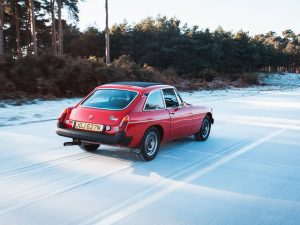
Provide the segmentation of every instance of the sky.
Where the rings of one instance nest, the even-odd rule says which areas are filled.
[[[292,29],[296,34],[300,34],[300,0],[197,0],[120,0],[109,0],[109,26],[127,20],[129,24],[137,23],[148,16],[156,17],[158,14],[170,17],[175,17],[181,20],[182,24],[186,22],[189,26],[198,25],[200,29],[208,29],[213,30],[220,26],[227,30],[235,32],[240,30],[249,31],[250,34],[256,34],[265,33],[269,31],[274,31],[278,34],[287,29]],[[80,16],[79,26],[82,31],[88,26],[91,25],[104,29],[105,23],[105,0],[85,0],[79,4]]]

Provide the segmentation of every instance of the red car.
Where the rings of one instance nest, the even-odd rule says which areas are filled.
[[[193,135],[197,141],[204,141],[209,137],[211,125],[214,121],[212,113],[212,109],[204,106],[194,106],[183,101],[177,90],[173,86],[165,85],[159,83],[141,82],[117,82],[96,87],[92,92],[74,107],[66,108],[58,120],[58,127],[56,133],[61,136],[72,138],[74,141],[64,143],[65,146],[70,145],[78,145],[83,149],[87,151],[96,151],[101,143],[118,146],[125,146],[134,149],[135,153],[142,159],[148,161],[154,159],[158,152],[161,142]]]

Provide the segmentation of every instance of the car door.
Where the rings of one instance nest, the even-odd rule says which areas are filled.
[[[177,138],[191,135],[192,129],[192,113],[189,107],[184,104],[183,103],[179,95],[175,89],[173,88],[167,88],[162,90],[163,92],[166,107],[170,115],[170,137],[175,138]]]

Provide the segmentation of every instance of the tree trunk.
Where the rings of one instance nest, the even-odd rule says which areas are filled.
[[[4,40],[3,35],[4,19],[4,6],[1,2],[0,5],[0,55],[1,57],[4,53]]]
[[[13,19],[15,27],[16,35],[16,49],[18,57],[19,58],[23,57],[22,56],[22,54],[20,44],[20,31],[19,22],[18,5],[18,0],[14,0],[13,3]]]
[[[106,0],[105,4],[106,14],[106,22],[105,35],[106,45],[105,50],[106,60],[106,64],[110,64],[111,60],[110,62],[110,43],[109,32],[110,34],[108,23],[108,0]]]
[[[26,21],[25,19],[26,27],[26,34],[25,32],[26,38],[25,43],[30,43],[29,46],[29,47],[27,50],[27,55],[29,52],[28,50],[30,47],[31,45],[31,39],[30,24],[30,15],[29,10],[27,10],[26,15]],[[27,1],[26,4],[28,3]],[[27,7],[28,9],[28,6]]]
[[[59,55],[63,55],[63,32],[62,21],[61,14],[62,4],[62,0],[58,0],[58,53]]]
[[[57,45],[56,32],[55,15],[55,0],[51,0],[51,10],[52,26],[52,46],[53,54],[56,55],[57,55]]]
[[[34,11],[33,0],[30,0],[28,1],[29,5],[30,23],[31,33],[31,37],[32,41],[31,43],[32,49],[32,54],[38,55],[37,54],[37,47],[36,34],[35,17]]]

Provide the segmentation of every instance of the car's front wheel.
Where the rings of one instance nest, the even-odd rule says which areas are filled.
[[[197,141],[206,141],[208,138],[210,133],[211,127],[211,121],[209,117],[210,116],[207,116],[203,119],[202,124],[200,129],[196,134],[195,132],[194,136]]]
[[[97,144],[83,143],[82,142],[79,146],[81,149],[86,151],[91,152],[96,151],[99,147],[101,145]]]
[[[140,144],[140,153],[138,153],[138,155],[142,160],[146,161],[150,161],[154,159],[157,155],[159,150],[160,144],[160,135],[158,129],[154,127],[150,127],[145,133]]]

